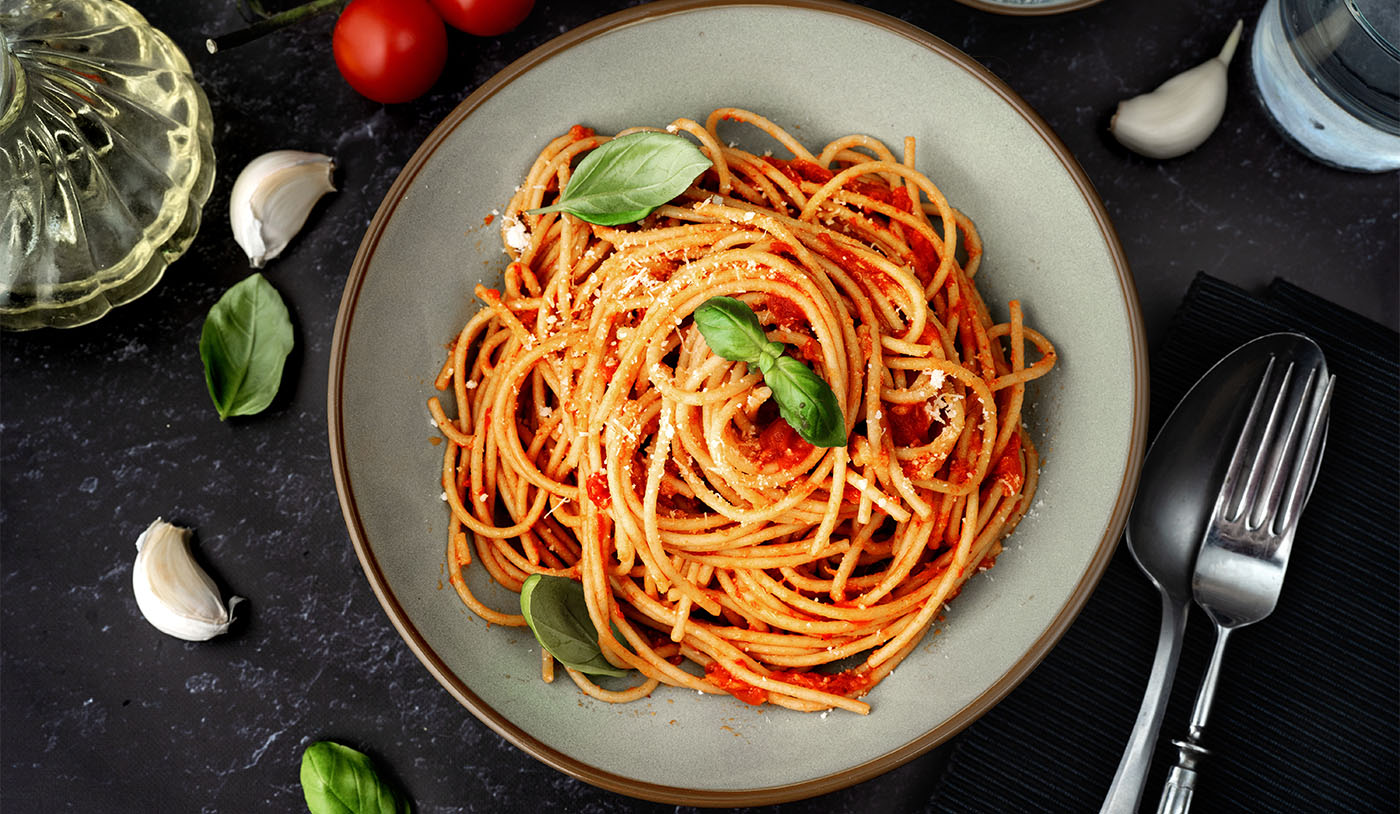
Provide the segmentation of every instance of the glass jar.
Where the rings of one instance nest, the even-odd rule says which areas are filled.
[[[83,325],[148,291],[192,241],[212,186],[214,167],[210,108],[181,51],[131,7],[117,0],[0,0],[0,243],[0,328],[15,330]]]

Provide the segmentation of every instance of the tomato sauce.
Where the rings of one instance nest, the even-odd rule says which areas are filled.
[[[609,508],[611,501],[611,496],[606,474],[602,472],[594,472],[586,480],[586,491],[591,501],[600,508]]]
[[[995,481],[1002,485],[1005,494],[1010,495],[1018,493],[1022,487],[1024,480],[1024,468],[1021,458],[1021,439],[1019,433],[1012,433],[1002,454],[993,467],[992,471]]]
[[[884,410],[884,417],[888,419],[892,437],[897,446],[911,447],[925,445],[931,441],[930,430],[934,424],[935,411],[931,403],[927,401],[915,404],[895,404]]]
[[[780,326],[791,331],[800,331],[806,325],[806,314],[794,301],[781,295],[767,294],[765,301],[766,308]]]
[[[705,668],[706,679],[717,687],[744,702],[753,705],[757,705],[767,702],[767,691],[737,679],[717,661],[711,661]]]
[[[903,229],[904,237],[912,252],[912,261],[916,277],[926,286],[933,280],[941,261],[933,243],[919,231],[912,229]],[[904,188],[900,186],[892,194],[892,205],[913,213],[915,209],[915,205]]]
[[[864,260],[848,249],[838,244],[826,232],[818,235],[818,240],[824,247],[824,254],[848,272],[861,277],[883,292],[888,293],[900,290],[899,284],[883,271]]]
[[[885,204],[894,204],[894,192],[889,187],[860,181],[852,181],[845,186],[852,192],[865,196]],[[904,193],[902,186],[897,192]],[[903,197],[908,200],[907,193]]]
[[[806,181],[818,184],[824,184],[835,176],[831,171],[813,162],[800,159],[787,160],[766,156],[764,160],[781,171],[786,176],[795,183]]]
[[[801,438],[795,429],[782,418],[778,418],[763,428],[758,439],[759,450],[758,459],[760,463],[776,465],[779,469],[789,469],[801,462],[814,449],[813,445]]]
[[[966,461],[961,459],[955,459],[949,465],[949,469],[947,479],[951,485],[960,485],[966,483],[970,478],[974,468]]]
[[[569,133],[570,141],[574,142],[593,137],[596,132],[593,128],[579,124],[575,124],[570,128]]]
[[[852,697],[868,691],[872,680],[867,670],[854,669],[835,673],[826,673],[799,671],[776,671],[768,677],[776,681],[841,696]],[[712,661],[705,669],[706,678],[714,685],[746,703],[757,705],[766,702],[768,693],[764,690],[737,679],[717,661]]]
[[[781,241],[772,241],[770,250],[774,255],[786,256],[791,259],[796,259],[796,251],[791,245]]]
[[[849,696],[861,694],[868,690],[871,682],[870,675],[866,671],[855,669],[834,673],[779,671],[771,675],[773,679],[790,684],[836,695]]]

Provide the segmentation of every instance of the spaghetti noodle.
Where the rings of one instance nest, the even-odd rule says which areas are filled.
[[[453,395],[458,415],[451,419],[436,396],[428,406],[446,441],[441,483],[452,514],[446,558],[451,582],[465,605],[490,623],[522,626],[522,616],[486,607],[467,586],[462,570],[474,561],[512,591],[534,572],[579,580],[605,658],[642,676],[629,690],[607,690],[583,674],[567,671],[585,693],[609,701],[637,700],[662,683],[807,711],[836,708],[868,713],[863,697],[917,646],[943,608],[974,572],[991,566],[1035,491],[1039,458],[1021,422],[1026,383],[1047,373],[1056,361],[1052,344],[1023,323],[1021,305],[1011,300],[1007,322],[994,323],[974,283],[983,250],[975,228],[915,166],[912,138],[898,157],[873,137],[850,135],[811,153],[781,128],[749,111],[724,108],[701,124],[682,118],[665,129],[694,137],[713,164],[685,193],[633,225],[606,228],[558,213],[528,214],[555,201],[580,156],[609,139],[579,125],[547,144],[509,204],[501,225],[509,262],[501,290],[476,287],[484,306],[457,335],[435,385]],[[848,430],[846,447],[812,447],[779,417],[758,371],[712,354],[689,315],[709,298],[737,297],[755,310],[770,337],[809,364],[835,391]],[[723,144],[717,130],[725,119],[755,125],[793,154],[788,160]],[[544,653],[544,674],[553,679],[553,660]]]

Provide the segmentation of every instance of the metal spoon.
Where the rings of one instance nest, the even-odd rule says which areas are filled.
[[[1185,395],[1162,426],[1148,452],[1126,531],[1129,548],[1141,568],[1162,594],[1162,622],[1154,663],[1136,722],[1100,814],[1136,814],[1181,651],[1182,637],[1192,597],[1191,582],[1198,550],[1228,464],[1251,404],[1247,394],[1252,394],[1272,356],[1288,357],[1310,339],[1296,334],[1272,334],[1247,342],[1215,364]]]

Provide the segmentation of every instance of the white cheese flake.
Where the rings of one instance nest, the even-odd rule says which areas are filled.
[[[504,234],[504,240],[509,247],[518,251],[522,251],[530,246],[530,237],[528,229],[522,221],[513,216],[508,216],[504,221],[506,228]]]

